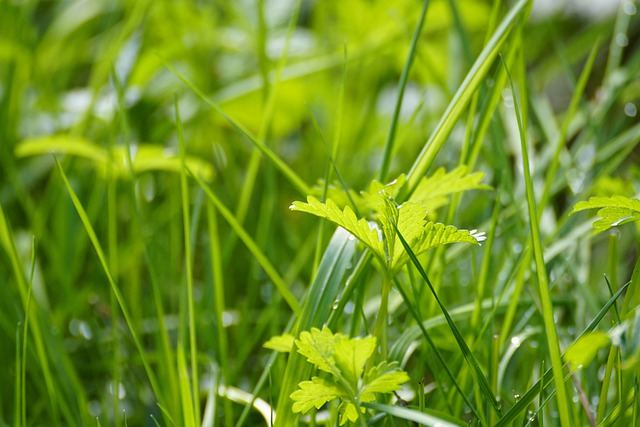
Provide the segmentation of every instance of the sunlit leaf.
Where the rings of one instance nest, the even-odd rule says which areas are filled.
[[[407,373],[401,370],[396,362],[391,363],[383,362],[378,365],[370,369],[365,376],[363,385],[360,391],[360,397],[361,401],[366,402],[373,401],[375,398],[374,393],[390,393],[401,389],[401,385],[410,379]]]
[[[340,413],[339,425],[344,425],[347,421],[356,422],[359,416],[357,409],[355,405],[350,402],[346,401],[342,402],[338,409],[339,415]],[[361,407],[361,412],[364,413],[365,409]]]
[[[309,362],[315,365],[321,370],[338,376],[340,373],[333,356],[334,356],[336,345],[342,338],[341,334],[333,334],[326,326],[321,330],[313,327],[310,332],[305,331],[300,334],[300,339],[295,341],[299,353],[306,357]]]
[[[376,346],[376,337],[368,337],[359,339],[342,339],[336,344],[334,358],[337,366],[345,378],[352,384],[357,385],[358,381],[362,374],[366,361],[370,358],[374,351]]]
[[[325,403],[336,398],[343,396],[342,390],[333,382],[317,377],[313,377],[311,381],[304,381],[299,384],[300,389],[296,390],[290,396],[294,403],[292,408],[293,412],[300,412],[305,413],[314,407],[317,409],[321,408]]]
[[[484,176],[483,172],[468,173],[468,166],[460,166],[450,172],[446,172],[444,168],[440,168],[432,175],[421,180],[411,197],[410,200],[423,202],[428,210],[431,211],[448,203],[448,196],[460,192],[477,189],[491,189],[491,187],[480,183]]]
[[[597,354],[599,350],[609,345],[611,341],[607,333],[599,331],[584,334],[570,346],[565,353],[564,356],[565,361],[569,363],[573,371],[589,364]]]
[[[593,225],[596,232],[604,231],[612,227],[621,225],[630,222],[640,220],[640,201],[636,199],[632,199],[619,195],[615,195],[610,197],[592,197],[587,201],[583,201],[576,204],[571,214],[588,209],[599,209],[597,214],[602,219],[595,221]]]
[[[295,338],[292,334],[282,334],[284,335],[274,336],[263,345],[266,348],[274,350],[281,352],[289,352],[293,349]]]
[[[330,198],[326,203],[322,203],[312,196],[307,196],[307,203],[297,201],[292,204],[290,210],[305,212],[327,219],[342,227],[351,233],[363,243],[371,249],[381,260],[385,259],[383,244],[376,229],[371,227],[365,219],[358,219],[352,209],[347,205],[342,211]]]

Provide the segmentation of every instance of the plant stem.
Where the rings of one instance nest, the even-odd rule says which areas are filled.
[[[379,341],[381,360],[386,360],[388,357],[388,303],[391,286],[391,275],[389,271],[385,271],[384,274],[382,284],[380,308],[375,329],[375,334]]]

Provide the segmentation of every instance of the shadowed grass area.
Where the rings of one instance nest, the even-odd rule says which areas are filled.
[[[587,7],[545,12],[531,1],[412,0],[319,2],[276,0],[197,2],[88,0],[81,2],[1,1],[0,5],[0,383],[0,426],[252,425],[351,425],[618,426],[637,425],[640,303],[638,256],[640,105],[640,4],[627,0],[587,17]]]

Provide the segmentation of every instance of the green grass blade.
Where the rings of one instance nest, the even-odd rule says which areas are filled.
[[[180,394],[183,411],[183,425],[187,427],[197,427],[194,411],[194,405],[191,388],[191,382],[186,364],[186,362],[183,347],[179,345],[177,349],[177,355],[180,390]]]
[[[286,284],[270,261],[251,237],[238,222],[233,214],[218,198],[202,179],[190,171],[192,177],[205,192],[208,198],[215,206],[217,210],[223,217],[246,246],[270,278],[286,302],[295,314],[300,314],[300,306],[295,297],[288,288]]]
[[[496,399],[486,378],[482,372],[478,363],[468,346],[461,333],[444,305],[441,301],[420,262],[411,248],[399,231],[393,221],[392,223],[396,229],[397,235],[413,264],[427,284],[442,312],[466,361],[469,365],[480,388],[480,391],[489,402],[494,410],[501,416],[501,410],[500,405]]]
[[[449,368],[444,358],[431,338],[427,330],[414,305],[409,299],[406,293],[398,283],[396,283],[396,288],[401,295],[404,301],[406,306],[410,311],[417,324],[421,331],[423,336],[431,348],[447,374],[456,390],[478,420],[482,425],[486,425],[486,424],[477,409],[465,394],[462,388]]]
[[[510,11],[501,23],[479,56],[451,101],[435,129],[408,173],[405,189],[399,196],[398,200],[405,200],[410,195],[431,166],[435,158],[443,146],[454,126],[481,83],[492,64],[517,18],[530,0],[520,0]]]
[[[378,403],[368,402],[364,402],[361,406],[368,408],[387,414],[392,417],[399,418],[426,426],[441,427],[463,427],[468,425],[466,423],[446,415],[432,411],[421,412],[407,407],[393,406]]]
[[[193,278],[191,230],[189,203],[190,205],[187,170],[186,153],[182,123],[177,98],[174,101],[176,122],[182,167],[180,178],[183,226],[183,232],[185,256],[185,269],[187,289],[188,319],[190,358],[192,393],[194,406],[190,408],[183,407],[184,411],[193,410],[194,420],[196,425],[200,425],[200,409],[199,388],[197,354],[197,339],[196,335],[197,327],[195,319],[194,287]],[[177,348],[180,352],[181,347]]]
[[[107,260],[99,240],[83,206],[72,187],[58,159],[55,158],[56,164],[72,202],[84,227],[98,257],[111,288],[122,311],[124,318],[142,362],[144,368],[153,391],[159,401],[163,401],[155,374],[150,365],[140,339],[135,329],[130,312],[119,288],[111,274],[108,265]]]
[[[383,184],[386,180],[388,175],[399,119],[405,91],[409,76],[410,71],[413,64],[421,32],[424,24],[429,3],[429,0],[423,0],[422,8],[419,19],[414,31],[409,50],[400,78],[398,92],[389,130],[387,136],[384,147],[383,157],[379,175],[379,181]]]
[[[552,368],[548,368],[545,372],[541,379],[536,382],[515,404],[512,408],[508,410],[498,422],[495,427],[505,427],[510,426],[512,422],[526,410],[536,397],[540,393],[541,389],[545,389],[551,382],[554,374]],[[576,339],[576,340],[588,333],[593,331],[609,310],[615,304],[617,300],[632,282],[628,282],[619,289],[602,308],[596,316]]]
[[[303,196],[311,193],[310,187],[299,177],[297,173],[286,164],[278,155],[255,136],[243,125],[225,113],[223,109],[214,101],[209,98],[197,87],[170,64],[165,62],[165,66],[168,68],[179,78],[200,98],[221,115],[234,127],[260,150],[289,181]]]
[[[356,240],[353,236],[342,228],[338,228],[328,245],[315,277],[305,298],[300,316],[293,333],[297,337],[303,331],[308,330],[312,327],[321,327],[328,319],[335,300],[347,274],[355,249]],[[292,351],[289,356],[284,376],[281,383],[281,389],[277,404],[276,427],[282,426],[286,427],[295,425],[298,415],[292,412],[292,401],[289,397],[292,392],[296,390],[299,382],[308,379],[311,373],[312,365],[307,362],[305,357],[301,355],[296,351]]]
[[[537,276],[538,287],[542,308],[542,313],[549,352],[557,394],[557,401],[560,420],[562,427],[572,426],[571,421],[568,398],[563,378],[563,363],[561,357],[557,332],[553,312],[553,308],[544,259],[540,235],[537,210],[529,164],[529,158],[525,130],[513,81],[509,76],[514,102],[514,106],[519,130],[525,183],[532,244]]]

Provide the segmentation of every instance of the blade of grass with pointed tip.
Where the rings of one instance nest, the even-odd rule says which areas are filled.
[[[368,408],[387,414],[393,417],[415,422],[425,426],[452,427],[463,427],[469,425],[462,421],[438,412],[429,410],[422,412],[406,407],[394,406],[371,402],[364,402],[361,406]]]
[[[154,372],[149,363],[145,352],[139,337],[135,330],[131,315],[120,290],[110,272],[105,254],[83,206],[72,187],[58,159],[54,156],[55,161],[69,195],[98,257],[111,288],[121,309],[126,323],[142,362],[144,368],[153,391],[159,402],[163,402],[162,396]]]
[[[223,217],[243,242],[270,278],[286,302],[295,314],[300,314],[300,307],[295,297],[288,288],[284,281],[266,256],[251,237],[238,222],[233,214],[218,198],[200,177],[190,171],[187,166],[187,169],[192,177],[204,191],[208,198],[215,206],[217,210]]]
[[[435,129],[408,173],[405,187],[399,196],[398,200],[405,200],[413,191],[421,179],[427,172],[464,110],[481,83],[506,39],[511,27],[516,21],[525,6],[531,0],[520,0],[510,11],[501,23],[490,40],[481,53],[453,98]]]
[[[355,252],[355,238],[344,229],[338,228],[334,234],[325,252],[313,282],[305,298],[300,316],[292,333],[297,337],[302,332],[314,327],[321,327],[328,320],[332,307],[350,267],[351,259]],[[292,351],[289,356],[284,376],[281,383],[281,389],[277,406],[276,427],[282,426],[286,427],[294,425],[299,415],[292,412],[292,401],[289,397],[291,393],[295,391],[299,382],[309,379],[313,366],[307,362],[305,357],[301,355],[296,351]]]
[[[501,415],[500,405],[496,399],[486,378],[482,372],[478,363],[468,346],[461,333],[438,296],[431,282],[417,257],[398,229],[395,223],[392,222],[398,237],[410,259],[423,279],[424,279],[442,311],[448,324],[465,359],[469,365],[480,388],[480,391],[489,402],[496,412]]]
[[[405,91],[411,67],[414,61],[418,43],[424,24],[429,3],[429,0],[423,0],[422,10],[417,24],[414,31],[409,50],[401,75],[400,79],[398,92],[391,122],[385,143],[384,148],[382,163],[379,175],[379,180],[382,184],[386,181],[390,165],[399,119]]]
[[[529,167],[529,157],[523,121],[514,84],[504,63],[503,63],[510,81],[520,138],[523,168],[532,244],[537,276],[539,294],[542,307],[542,314],[553,373],[554,380],[557,392],[557,402],[560,422],[563,427],[571,426],[571,416],[568,398],[563,378],[563,365],[560,353],[559,342],[553,311],[553,306],[548,282],[541,241],[538,221],[538,217],[531,173]]]
[[[194,291],[192,258],[191,247],[192,249],[191,236],[190,213],[189,204],[190,204],[187,172],[186,151],[182,124],[177,97],[174,99],[175,117],[179,144],[181,163],[180,183],[182,207],[183,231],[185,258],[185,269],[187,289],[187,307],[188,313],[190,361],[192,392],[194,406],[190,409],[194,417],[194,424],[200,425],[200,409],[199,388],[197,354],[197,347],[195,314]],[[184,391],[181,386],[181,394]],[[177,348],[180,352],[181,347]],[[186,411],[187,407],[182,409]]]
[[[507,427],[522,413],[527,410],[528,406],[532,402],[542,389],[546,388],[551,382],[553,374],[552,368],[548,368],[545,372],[541,379],[539,380],[523,395],[520,398],[511,409],[505,413],[503,417],[499,420],[495,427]],[[579,339],[584,335],[593,331],[617,300],[632,282],[628,282],[618,290],[603,307],[596,316],[575,340]],[[541,388],[541,380],[545,386]]]
[[[471,411],[482,425],[486,425],[485,421],[473,404],[466,395],[448,366],[445,360],[428,333],[423,321],[420,317],[416,309],[409,299],[406,293],[396,281],[396,288],[401,295],[406,306],[410,311],[413,317],[421,331],[423,336],[431,348],[447,374],[451,382]]]
[[[303,196],[311,193],[311,189],[280,157],[256,137],[252,135],[250,131],[243,125],[231,117],[215,102],[208,97],[190,81],[173,67],[170,63],[164,62],[164,65],[168,68],[179,78],[200,98],[209,105],[221,115],[234,127],[260,150]]]

